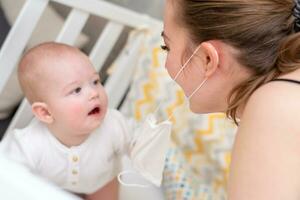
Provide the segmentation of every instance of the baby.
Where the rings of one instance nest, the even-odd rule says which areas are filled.
[[[19,81],[22,89],[31,106],[35,117],[27,127],[8,134],[1,143],[1,151],[13,160],[25,165],[33,172],[49,180],[64,189],[87,199],[118,199],[118,185],[115,177],[119,172],[121,155],[129,151],[133,143],[132,128],[119,112],[108,108],[107,95],[100,81],[99,76],[86,55],[76,48],[63,44],[50,42],[41,44],[29,50],[21,59],[18,70]]]

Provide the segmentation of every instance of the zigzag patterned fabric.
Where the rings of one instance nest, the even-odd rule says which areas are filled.
[[[226,187],[230,161],[230,153],[235,135],[236,127],[231,121],[227,120],[225,114],[217,113],[202,115],[193,114],[189,109],[183,92],[168,75],[164,67],[166,53],[160,47],[162,40],[158,31],[146,31],[145,38],[140,50],[140,54],[131,88],[123,106],[123,113],[128,116],[133,116],[138,121],[143,119],[149,113],[153,113],[157,109],[157,117],[162,120],[167,119],[170,115],[173,123],[172,138],[173,143],[168,152],[164,174],[163,187],[166,199],[175,200],[175,199],[220,200],[226,199]],[[131,39],[137,34],[142,34],[138,32],[131,33]],[[130,41],[125,48],[130,48]]]

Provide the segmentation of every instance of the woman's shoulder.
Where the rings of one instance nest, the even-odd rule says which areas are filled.
[[[272,123],[281,122],[280,125],[284,127],[285,126],[299,126],[298,130],[300,130],[300,92],[300,84],[293,83],[284,81],[272,81],[265,84],[259,88],[252,94],[247,103],[243,111],[242,121],[245,120],[253,120],[254,117],[258,120],[263,120],[265,124]],[[290,77],[284,77],[289,79],[298,80],[297,79]],[[300,82],[300,75],[298,79]]]
[[[283,107],[286,108],[293,106],[300,108],[300,100],[299,102],[300,94],[300,84],[292,83],[293,82],[277,81],[272,81],[270,82],[265,84],[256,90],[251,96],[248,101],[247,105],[258,106],[274,107],[281,108]],[[299,80],[300,82],[300,77]]]
[[[277,196],[289,196],[295,192],[300,184],[300,180],[293,177],[299,177],[299,169],[300,159],[299,155],[300,149],[300,84],[296,84],[285,82],[274,81],[266,84],[257,89],[250,97],[243,111],[240,124],[233,149],[229,187],[229,197],[234,198],[234,197],[251,196],[255,199],[278,199]],[[279,190],[274,190],[274,188],[279,188]]]

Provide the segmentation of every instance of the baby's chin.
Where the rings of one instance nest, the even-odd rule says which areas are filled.
[[[89,130],[90,128],[90,132],[91,132],[99,128],[103,123],[104,119],[102,118],[98,118],[100,119],[96,120],[91,124],[90,125]]]

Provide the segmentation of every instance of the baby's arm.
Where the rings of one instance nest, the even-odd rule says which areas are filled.
[[[115,178],[110,182],[108,183],[103,187],[99,189],[94,193],[90,195],[87,195],[86,200],[118,200],[118,182],[116,178]]]

